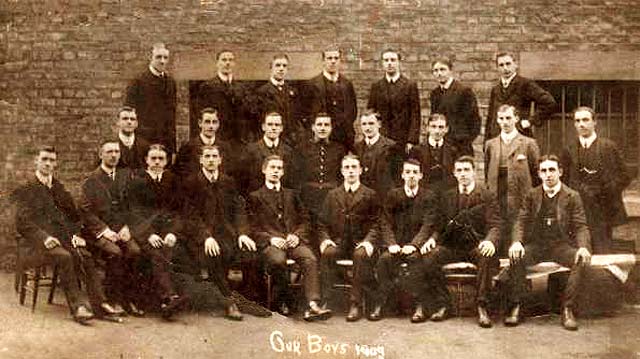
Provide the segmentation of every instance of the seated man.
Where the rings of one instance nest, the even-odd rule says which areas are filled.
[[[409,159],[404,162],[401,176],[404,182],[404,186],[395,188],[388,193],[384,205],[382,228],[382,237],[388,248],[379,258],[376,269],[380,285],[381,298],[383,302],[387,300],[395,286],[394,282],[401,273],[400,269],[403,264],[407,266],[409,273],[414,272],[419,265],[421,256],[418,250],[427,239],[423,236],[426,232],[424,221],[424,216],[430,209],[437,206],[436,194],[425,186],[420,186],[423,175],[420,162],[414,159]],[[412,322],[422,322],[425,318],[423,304],[417,300],[415,311],[411,319]],[[418,299],[418,283],[411,282],[406,289],[412,292],[414,299]]]
[[[137,307],[134,299],[137,288],[137,283],[135,267],[140,253],[140,248],[132,238],[129,226],[131,221],[128,194],[131,176],[128,168],[116,169],[120,158],[120,150],[118,141],[109,140],[102,143],[99,154],[100,160],[100,166],[88,176],[81,187],[81,203],[80,208],[83,219],[84,230],[91,245],[99,255],[104,256],[107,263],[106,274],[107,286],[110,290],[110,295],[116,304],[116,310],[123,304],[132,315],[141,315],[145,314]]]
[[[497,272],[499,260],[495,254],[499,238],[500,219],[496,200],[493,194],[476,183],[475,165],[472,156],[462,156],[454,162],[454,175],[458,182],[458,186],[445,192],[440,198],[439,204],[430,208],[425,220],[425,238],[429,239],[419,248],[424,257],[422,271],[417,273],[419,277],[415,279],[416,283],[426,280],[428,288],[422,294],[422,299],[435,309],[430,319],[434,321],[440,321],[446,318],[450,302],[450,295],[447,289],[445,276],[441,267],[448,263],[462,261],[475,263],[478,268],[477,281],[477,300],[478,322],[481,327],[492,327],[492,322],[486,310],[493,272]]]
[[[317,259],[308,245],[308,215],[297,193],[290,189],[283,187],[281,181],[285,171],[283,158],[275,155],[266,157],[261,168],[265,178],[265,184],[259,189],[251,193],[249,197],[250,218],[252,231],[264,256],[267,268],[273,275],[276,298],[279,310],[284,315],[289,314],[290,296],[288,292],[288,279],[286,275],[286,260],[288,256],[298,263],[302,270],[304,288],[308,306],[304,314],[304,319],[308,321],[319,319],[324,320],[331,316],[331,311],[320,307],[317,303],[320,299]]]
[[[145,167],[145,160],[146,152],[150,144],[147,140],[135,134],[138,125],[138,121],[135,109],[131,107],[125,106],[120,109],[116,123],[118,130],[118,136],[121,153],[120,159],[117,166],[121,168],[137,169]]]
[[[147,165],[146,171],[140,171],[136,173],[132,181],[130,190],[131,220],[131,231],[133,238],[137,240],[144,256],[151,261],[151,273],[153,280],[153,287],[161,301],[161,308],[163,317],[168,318],[185,302],[186,298],[178,295],[174,289],[170,278],[169,267],[173,248],[177,241],[177,235],[180,229],[176,191],[176,179],[170,171],[165,170],[168,160],[168,151],[160,144],[153,144],[149,148],[145,158]]]
[[[377,256],[376,250],[379,226],[380,203],[374,190],[359,183],[362,170],[358,157],[351,155],[346,155],[341,161],[341,172],[344,178],[343,184],[328,193],[324,203],[320,220],[319,233],[323,293],[326,297],[334,284],[336,259],[352,259],[354,268],[353,285],[350,296],[350,308],[346,321],[358,321],[361,317],[362,295],[363,290],[367,292],[375,302],[374,308],[367,318],[373,320],[381,320],[381,304],[378,300],[376,292],[377,286],[374,274],[374,270]]]
[[[36,170],[35,175],[30,181],[16,190],[17,210],[16,225],[18,231],[32,250],[37,262],[51,261],[58,265],[61,286],[64,290],[74,319],[81,324],[94,317],[87,299],[79,286],[77,269],[79,269],[82,279],[86,286],[91,301],[100,315],[112,316],[119,313],[107,302],[100,280],[96,274],[93,258],[86,248],[86,240],[80,236],[81,223],[79,214],[70,194],[53,175],[57,162],[57,153],[53,147],[41,147],[35,159]]]
[[[577,330],[578,326],[574,316],[573,310],[584,273],[584,267],[590,263],[591,240],[580,195],[560,181],[562,170],[559,166],[560,160],[554,155],[545,155],[540,158],[538,166],[538,174],[543,184],[527,192],[516,218],[512,243],[508,251],[511,263],[509,270],[510,290],[508,300],[510,307],[509,315],[504,318],[505,325],[514,326],[519,325],[519,314],[521,299],[526,293],[526,267],[542,261],[553,261],[571,269],[563,297],[562,324],[566,330]]]

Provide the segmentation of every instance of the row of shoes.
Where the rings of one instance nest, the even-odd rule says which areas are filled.
[[[128,315],[139,317],[143,317],[145,313],[142,309],[138,308],[134,303],[128,303],[125,310],[120,304],[111,304],[107,302],[100,303],[98,318],[111,321],[118,322],[122,321],[121,317]],[[85,324],[90,320],[96,318],[96,314],[89,309],[86,305],[80,305],[74,310],[73,317],[75,321],[81,324]]]
[[[306,321],[312,321],[327,320],[332,317],[332,311],[326,307],[326,304],[321,306],[315,301],[311,301],[308,307],[303,314],[303,319]],[[292,314],[290,307],[283,301],[278,308],[278,312],[284,316],[288,316]]]

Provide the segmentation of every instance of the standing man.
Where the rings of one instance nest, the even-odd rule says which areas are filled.
[[[557,105],[555,100],[551,94],[542,88],[532,80],[523,77],[517,74],[518,65],[513,54],[506,52],[501,52],[496,55],[496,63],[500,77],[497,84],[492,88],[490,96],[485,132],[485,141],[494,137],[500,132],[500,128],[496,124],[496,116],[498,108],[505,103],[514,106],[521,117],[518,125],[518,129],[524,136],[533,137],[533,126],[541,126],[543,122],[549,118]],[[532,102],[535,103],[535,113],[530,116]]]
[[[417,272],[415,282],[421,283],[426,281],[427,285],[420,298],[434,309],[431,321],[440,321],[446,318],[451,300],[442,266],[448,263],[462,261],[475,263],[478,268],[477,281],[477,300],[478,322],[481,327],[491,327],[492,323],[487,311],[488,297],[492,284],[492,278],[499,266],[499,258],[496,254],[500,237],[500,221],[496,199],[490,191],[476,183],[474,159],[469,156],[462,156],[455,161],[454,173],[459,185],[447,191],[441,196],[438,204],[429,208],[424,227],[426,231],[423,235],[428,238],[420,248],[420,252],[425,255],[422,270]]]
[[[121,157],[117,167],[126,168],[133,170],[141,168],[145,168],[145,160],[146,152],[150,144],[146,139],[136,135],[135,131],[138,127],[137,113],[135,109],[124,105],[119,111],[117,121],[119,143],[121,151]]]
[[[331,289],[336,275],[335,271],[337,259],[353,259],[354,275],[350,296],[350,308],[346,321],[358,321],[362,315],[363,291],[367,293],[374,302],[373,309],[369,314],[368,319],[373,320],[381,319],[382,306],[376,292],[377,284],[374,273],[375,265],[378,255],[376,249],[378,242],[380,207],[380,203],[375,191],[361,184],[360,179],[362,172],[360,162],[355,155],[347,155],[342,159],[341,171],[344,181],[342,185],[330,191],[324,202],[319,230],[323,295],[327,296]]]
[[[438,113],[446,116],[450,130],[448,134],[448,140],[459,150],[461,155],[468,155],[473,156],[472,142],[479,135],[482,121],[479,114],[477,101],[473,90],[454,79],[452,71],[452,62],[449,58],[443,57],[437,57],[431,64],[433,74],[439,85],[430,92],[431,114]]]
[[[526,267],[539,262],[551,260],[571,269],[563,297],[562,324],[566,330],[577,330],[578,326],[573,311],[584,273],[584,267],[590,263],[591,255],[590,236],[580,195],[560,181],[563,172],[558,158],[554,155],[544,155],[539,162],[539,177],[544,181],[542,185],[528,191],[518,214],[511,246],[509,250],[510,266],[509,270],[510,286],[509,300],[510,308],[509,315],[504,318],[505,325],[514,326],[519,324],[520,303],[527,290],[526,275]]]
[[[594,110],[588,107],[579,107],[573,112],[574,123],[579,139],[570,143],[561,156],[562,167],[565,172],[565,183],[570,187],[578,191],[584,204],[587,220],[590,230],[594,255],[611,253],[613,227],[627,222],[627,215],[622,199],[622,191],[632,182],[620,153],[615,143],[608,139],[597,136],[596,129],[596,116]]]
[[[526,191],[538,183],[536,172],[536,166],[540,153],[538,145],[534,139],[520,134],[516,127],[519,120],[516,108],[511,105],[502,105],[497,110],[497,122],[501,130],[500,134],[485,143],[485,182],[489,189],[497,195],[500,208],[500,216],[503,220],[501,233],[502,243],[506,245],[507,238],[511,238],[512,227]],[[500,248],[499,255],[503,255],[505,248]]]
[[[372,85],[369,96],[367,108],[379,113],[381,122],[384,127],[384,135],[395,141],[403,148],[418,144],[421,119],[420,97],[416,83],[401,74],[400,64],[401,58],[399,51],[387,49],[382,52],[381,59],[385,74],[383,78]]]
[[[176,123],[175,119],[176,103],[176,81],[167,73],[166,69],[169,59],[169,51],[163,43],[153,44],[150,62],[148,69],[132,81],[127,89],[125,105],[135,108],[138,116],[139,124],[138,134],[152,143],[162,143],[173,154],[176,150]]]
[[[291,296],[289,292],[286,265],[287,256],[291,258],[302,268],[303,286],[308,305],[303,317],[306,321],[325,320],[331,316],[331,310],[319,307],[320,293],[320,288],[317,259],[309,247],[308,234],[309,233],[307,212],[295,191],[284,187],[280,181],[285,171],[283,159],[275,154],[266,158],[263,163],[262,170],[265,180],[264,185],[259,189],[251,193],[249,197],[250,218],[252,230],[260,250],[264,256],[267,268],[273,275],[276,299],[280,313],[284,315],[290,314]]]
[[[353,150],[354,140],[354,124],[357,114],[357,109],[356,96],[353,84],[340,73],[341,69],[342,52],[336,47],[331,47],[322,52],[323,64],[323,70],[321,74],[313,78],[309,81],[311,102],[311,114],[314,116],[321,112],[326,113],[332,120],[332,129],[331,140],[343,145],[349,150]]]

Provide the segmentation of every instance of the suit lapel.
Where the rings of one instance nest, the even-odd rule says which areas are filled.
[[[508,158],[512,156],[518,149],[522,148],[523,144],[525,140],[524,136],[522,134],[518,134],[513,140],[506,157]]]

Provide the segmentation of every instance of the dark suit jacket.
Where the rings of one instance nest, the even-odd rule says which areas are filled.
[[[419,93],[416,83],[401,75],[396,84],[391,84],[384,78],[374,83],[371,88],[367,107],[376,111],[381,115],[382,122],[383,134],[404,146],[408,141],[414,144],[418,143],[421,121],[421,110]]]
[[[401,157],[399,145],[394,141],[384,136],[380,136],[380,139],[373,145],[369,147],[364,140],[355,144],[355,154],[359,157],[362,168],[361,182],[367,186],[375,190],[378,194],[383,195],[393,186],[394,182],[398,181],[398,170]]]
[[[429,230],[425,227],[425,214],[438,205],[438,200],[436,194],[424,187],[420,187],[415,198],[411,199],[405,194],[404,186],[395,188],[388,193],[385,199],[382,225],[383,230],[384,242],[390,244],[397,244],[401,246],[411,244],[419,248],[429,239],[425,236]]]
[[[164,171],[160,183],[157,183],[145,170],[137,170],[130,185],[129,196],[131,212],[131,225],[130,229],[133,237],[140,243],[145,243],[150,235],[157,234],[162,237],[168,233],[178,234],[180,230],[179,206],[177,193],[178,187],[177,178],[169,171]]]
[[[298,181],[294,179],[298,176],[297,163],[294,159],[294,154],[293,149],[280,138],[279,146],[274,150],[267,147],[263,139],[261,137],[258,141],[250,143],[245,149],[244,153],[241,156],[241,160],[238,165],[237,173],[240,173],[241,178],[240,182],[244,193],[249,193],[261,187],[264,183],[264,176],[262,173],[262,165],[265,158],[273,154],[280,156],[284,162],[284,169],[285,173],[282,179],[283,184],[289,188],[297,188]]]
[[[81,195],[80,208],[83,220],[84,226],[89,235],[95,237],[108,227],[112,230],[117,232],[123,227],[131,223],[129,199],[129,186],[131,175],[129,169],[117,169],[115,180],[111,180],[109,176],[99,167],[86,178],[81,187]]]
[[[591,251],[591,242],[589,230],[586,221],[585,214],[580,195],[575,191],[563,184],[560,191],[556,196],[559,196],[557,204],[557,220],[560,226],[563,237],[561,240],[575,247],[584,247]],[[520,209],[514,226],[512,242],[533,243],[539,242],[540,238],[536,233],[536,225],[535,221],[541,206],[544,190],[541,185],[528,191]]]
[[[290,143],[294,143],[300,133],[305,133],[304,128],[309,127],[307,123],[303,121],[299,104],[298,93],[298,89],[293,86],[286,80],[283,90],[281,91],[269,81],[261,86],[255,91],[255,95],[253,108],[254,113],[258,114],[258,118],[260,123],[268,112],[275,111],[282,115],[284,128],[282,137]]]
[[[303,205],[297,192],[290,189],[281,187],[281,191],[276,194],[282,196],[282,208],[278,210],[276,201],[273,200],[274,193],[265,186],[263,186],[250,194],[248,198],[249,219],[252,234],[260,248],[264,248],[270,245],[270,238],[275,237],[285,238],[289,234],[294,234],[299,237],[300,243],[309,244],[309,230],[308,226],[309,220],[308,213]],[[279,213],[283,215],[280,218]]]
[[[434,184],[439,180],[431,178],[429,174],[433,172],[433,167],[437,165],[432,156],[428,141],[421,145],[412,147],[408,157],[420,160],[423,176],[423,182],[430,184]],[[458,149],[454,146],[445,138],[443,145],[442,144],[443,158],[442,164],[445,172],[445,179],[443,183],[446,187],[456,186],[457,182],[453,174],[453,170],[455,161],[459,155]]]
[[[311,79],[308,84],[310,103],[310,114],[309,119],[312,120],[314,115],[320,112],[326,112],[331,116],[333,128],[331,135],[331,140],[342,144],[350,148],[353,146],[354,134],[354,125],[357,115],[357,99],[353,85],[350,81],[340,74],[335,85],[336,89],[334,98],[327,90],[327,86],[331,85],[322,73]]]
[[[16,223],[17,230],[31,247],[44,249],[44,240],[49,236],[56,237],[66,249],[71,247],[71,236],[80,234],[81,225],[80,216],[70,194],[58,180],[53,178],[51,190],[38,181],[35,176],[14,192],[13,197],[17,202]]]
[[[172,170],[182,178],[186,177],[201,170],[200,157],[201,149],[204,145],[199,135],[196,137],[192,138],[182,145],[179,150],[174,164]],[[237,154],[232,153],[230,144],[216,137],[215,145],[218,147],[221,153],[223,162],[220,170],[225,172],[227,174],[232,175],[233,171],[233,159]]]
[[[491,91],[485,133],[485,140],[492,138],[501,132],[496,120],[497,116],[497,109],[503,104],[509,104],[516,107],[520,115],[520,119],[526,119],[530,121],[533,126],[540,126],[545,119],[546,121],[556,108],[556,102],[552,95],[538,85],[533,80],[516,75],[507,88],[503,88],[500,80],[495,84]],[[535,102],[536,111],[533,117],[530,116],[530,106],[531,102]],[[531,130],[524,131],[518,123],[518,130],[531,138]]]
[[[150,143],[145,139],[141,137],[136,135],[135,140],[131,148],[126,147],[121,140],[119,141],[120,147],[121,156],[117,166],[120,168],[124,168],[135,169],[146,168],[146,164],[145,159]]]
[[[438,86],[430,92],[431,113],[437,113],[444,114],[447,118],[447,122],[450,130],[446,137],[457,143],[469,144],[479,135],[482,121],[478,109],[476,97],[472,89],[462,84],[458,81],[454,80],[449,88],[444,91]]]
[[[617,147],[613,141],[605,138],[598,137],[592,144],[595,148],[599,163],[598,174],[603,185],[600,189],[600,193],[595,198],[602,198],[600,205],[604,207],[604,212],[602,216],[612,226],[623,224],[627,221],[627,214],[622,199],[622,192],[631,183],[631,178],[628,174],[625,164]],[[576,139],[565,148],[561,156],[563,172],[563,181],[570,187],[581,193],[585,206],[590,206],[586,199],[594,197],[582,195],[587,189],[585,184],[580,181],[578,158],[578,149],[580,146],[579,140]]]
[[[137,133],[152,143],[162,143],[173,153],[175,153],[176,147],[176,127],[175,114],[177,101],[176,96],[176,82],[171,76],[159,77],[153,75],[148,68],[130,83],[127,89],[125,104],[136,109],[137,116],[139,123]]]
[[[347,196],[343,183],[327,194],[320,217],[319,234],[319,243],[327,239],[331,239],[339,246],[348,246],[352,247],[362,241],[368,241],[375,245],[379,245],[381,240],[388,240],[379,236],[380,227],[381,205],[379,198],[373,190],[361,184],[357,191],[352,195],[353,199],[350,207]]]

